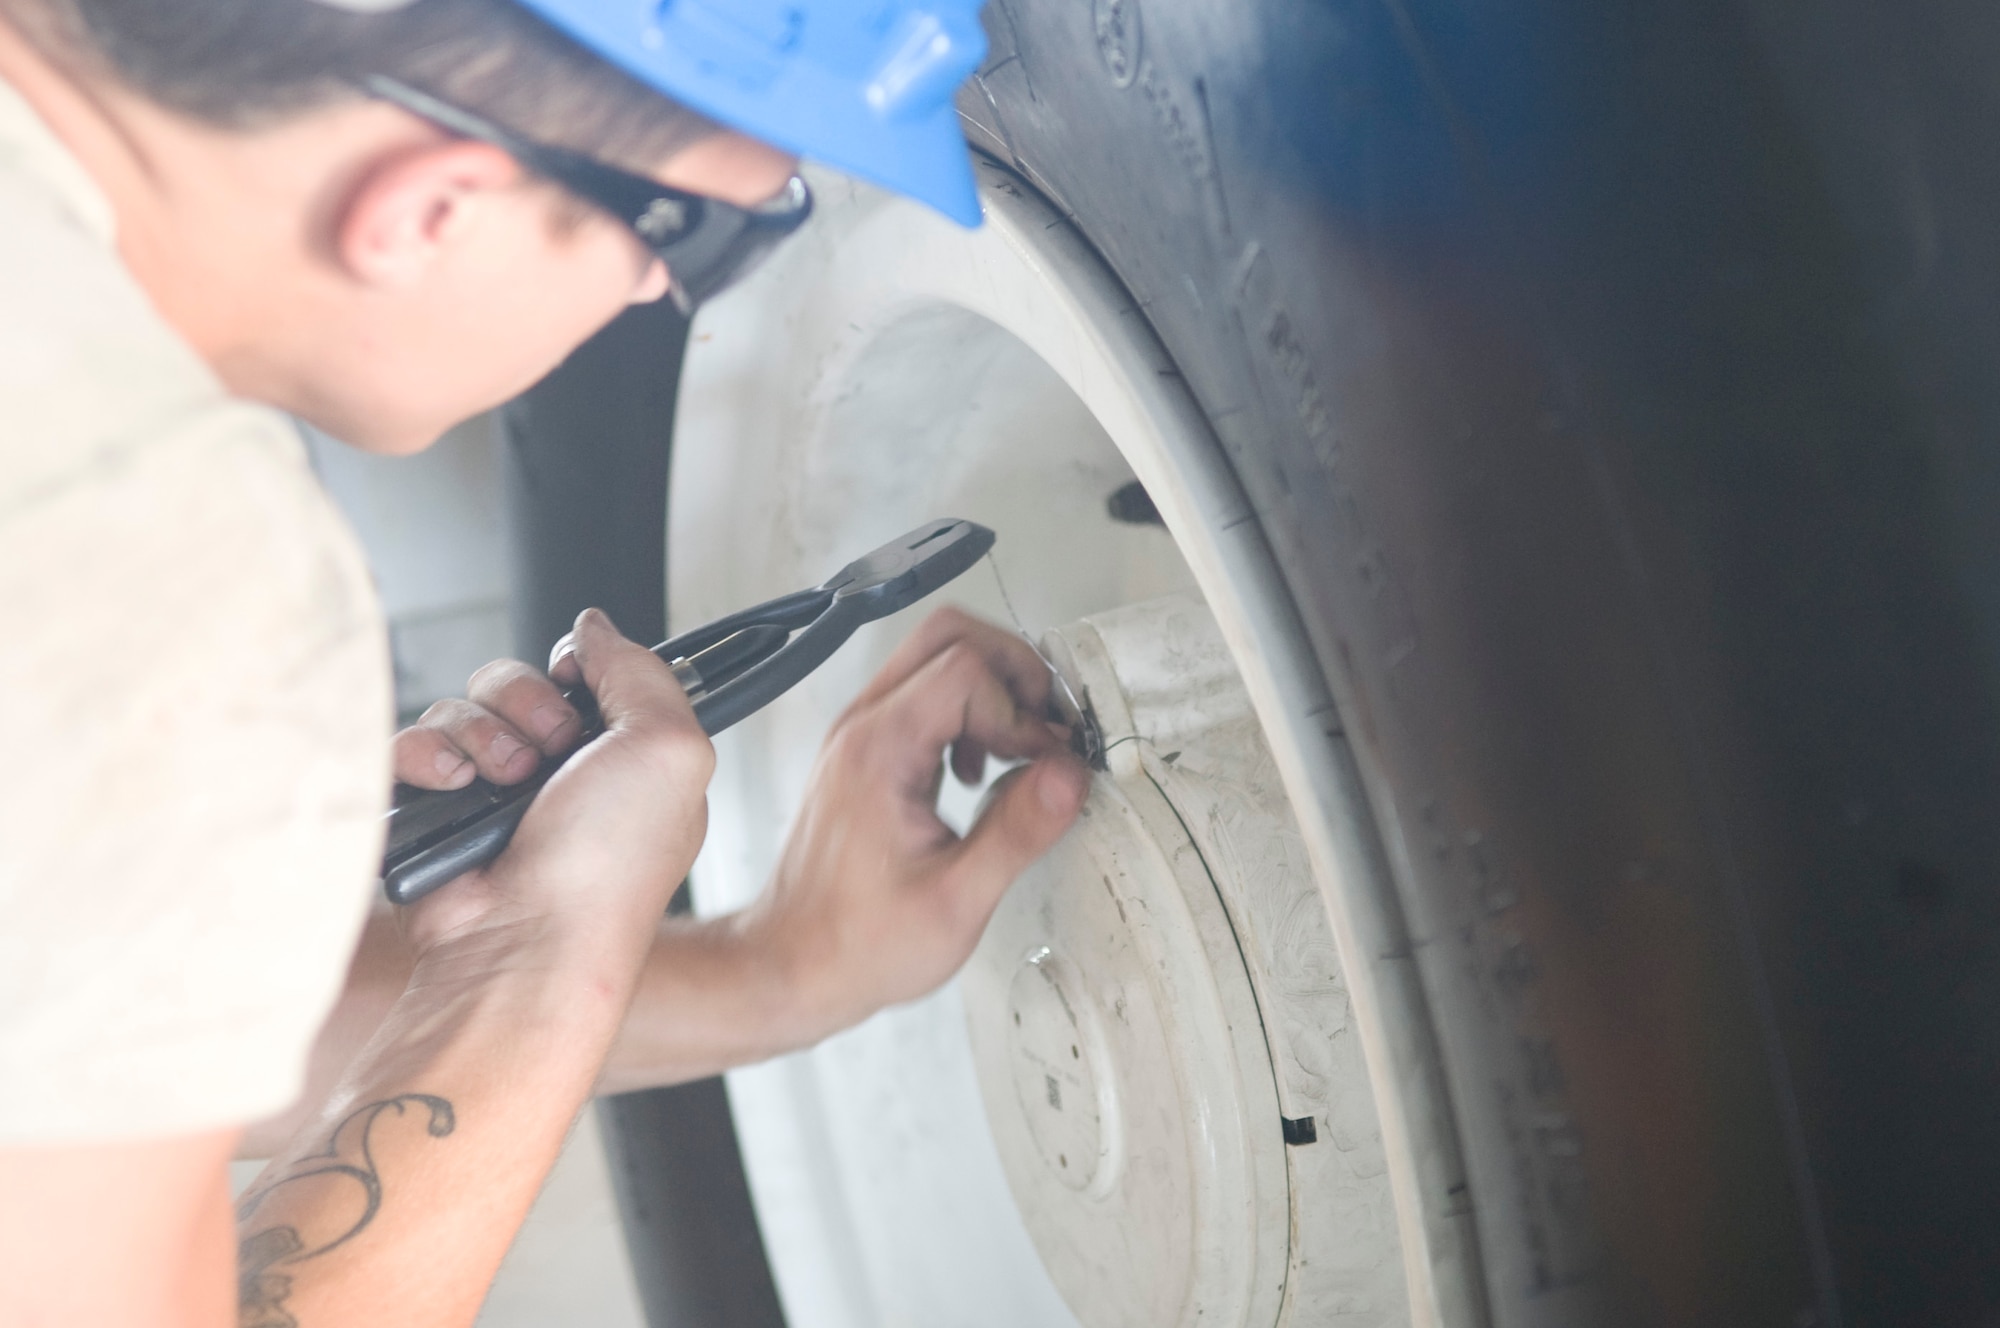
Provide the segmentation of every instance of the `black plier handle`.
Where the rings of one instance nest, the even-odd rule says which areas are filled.
[[[994,545],[994,532],[968,521],[939,520],[922,527],[853,562],[823,584],[757,605],[677,636],[653,649],[674,668],[706,733],[719,734],[783,694],[827,660],[861,626],[916,603],[969,569]],[[479,778],[463,790],[427,791],[399,785],[391,813],[382,873],[385,892],[393,903],[408,904],[467,871],[491,862],[506,846],[537,792],[561,765],[553,762],[520,784],[500,786]],[[602,720],[587,689],[577,685],[564,693],[584,721],[580,747],[602,732]]]

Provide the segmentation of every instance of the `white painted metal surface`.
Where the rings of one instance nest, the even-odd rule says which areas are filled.
[[[1249,699],[1213,617],[1199,598],[1185,593],[1099,614],[1045,636],[1045,649],[1099,721],[1108,760],[1076,831],[1009,892],[964,976],[971,1035],[996,1141],[1034,1241],[1067,1301],[1091,1325],[1401,1324],[1408,1315],[1399,1243],[1377,1123],[1325,908]],[[1081,1135],[1096,1145],[1083,1181],[1064,1146]],[[1284,1147],[1280,1119],[1311,1123],[1313,1142]]]
[[[1464,1215],[1453,1209],[1454,1153],[1427,1026],[1350,767],[1325,721],[1329,704],[1266,549],[1202,418],[1138,314],[1062,222],[997,171],[985,178],[989,225],[969,233],[846,181],[820,180],[821,212],[789,250],[698,320],[683,381],[669,524],[671,617],[685,625],[820,578],[853,554],[936,515],[968,516],[1001,531],[997,558],[1020,621],[1031,633],[1198,587],[1214,617],[1269,746],[1236,758],[1267,813],[1290,800],[1298,821],[1276,837],[1222,814],[1212,771],[1168,769],[1115,789],[1134,809],[1123,860],[1153,862],[1129,897],[1195,897],[1175,854],[1232,864],[1170,930],[1130,941],[1186,997],[1169,1026],[1124,1044],[1080,1024],[1070,1088],[1093,1108],[1060,1122],[994,1110],[993,1067],[984,1101],[960,984],[796,1056],[732,1075],[731,1092],[767,1246],[793,1328],[1168,1323],[1189,1303],[1216,1307],[1202,1322],[1477,1322],[1465,1272]],[[791,695],[725,737],[695,893],[704,912],[736,906],[761,889],[825,728],[906,629],[908,619],[872,629]],[[1001,1057],[1056,1059],[1086,970],[1071,942],[1102,915],[1076,900],[1044,968],[1013,954],[1004,988],[971,1017],[1021,1014],[1026,1043]],[[1062,1223],[1130,1181],[1131,1093],[1106,1085],[1158,1070],[1165,1056],[1173,1119],[1146,1125],[1162,1148],[1190,1138],[1186,1167],[1149,1196],[1189,1195],[1183,1234],[1158,1221],[1153,1199],[1125,1193],[1126,1224]],[[1109,1259],[1102,1296],[1077,1269],[1038,1256],[1032,1230],[1131,1245],[1132,1260]],[[1136,475],[1173,532],[1108,520],[1104,498]],[[1121,683],[1156,717],[1201,702],[1175,680],[1135,676]],[[1096,1159],[1069,1183],[1028,1180],[1021,1161],[1075,1148]],[[992,578],[975,571],[947,593],[991,617],[1009,616]],[[1273,1144],[1278,1112],[1316,1117],[1329,1147]],[[1219,1096],[1188,1091],[1220,1064],[1230,1082]],[[1220,928],[1233,928],[1237,967],[1219,964]]]

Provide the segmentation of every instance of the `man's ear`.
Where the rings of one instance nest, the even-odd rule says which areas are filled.
[[[369,168],[350,195],[335,227],[335,250],[341,264],[353,278],[368,286],[392,289],[415,285],[471,226],[482,202],[522,181],[523,171],[515,160],[499,148],[480,142],[452,141],[388,155]]]

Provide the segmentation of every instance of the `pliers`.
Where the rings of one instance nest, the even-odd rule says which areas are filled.
[[[669,639],[652,652],[669,663],[692,702],[697,719],[709,735],[718,734],[783,694],[827,660],[859,627],[918,602],[971,568],[995,544],[994,532],[972,522],[948,519],[931,522],[851,563],[821,585],[777,598]],[[381,879],[390,901],[406,905],[462,874],[494,860],[506,846],[535,795],[562,764],[550,763],[523,782],[502,787],[479,778],[462,790],[429,791],[398,785],[391,813]],[[602,719],[588,689],[579,684],[563,694],[583,719],[580,747],[603,731]]]

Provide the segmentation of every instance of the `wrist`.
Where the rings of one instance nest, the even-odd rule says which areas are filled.
[[[723,920],[732,926],[732,943],[742,951],[744,969],[755,975],[751,985],[767,1000],[767,1025],[784,1052],[807,1047],[864,1019],[874,1008],[857,1009],[853,981],[843,979],[829,933],[838,922],[823,918],[828,934],[802,922],[797,914],[775,906],[769,891],[749,907]]]
[[[491,919],[430,943],[418,953],[401,1005],[432,1011],[452,1021],[498,1019],[508,1021],[525,1035],[589,1056],[602,1054],[631,999],[638,968],[613,938],[587,935],[538,916],[502,921]]]
[[[710,919],[668,918],[661,923],[634,998],[606,1066],[600,1091],[614,1093],[684,1082],[764,1060],[813,1044],[824,1032],[787,953],[764,934],[753,910]]]
[[[817,1042],[825,1034],[820,1028],[809,968],[779,929],[771,926],[761,907],[753,906],[702,924],[712,929],[705,942],[720,957],[731,977],[738,1007],[750,1013],[744,1025],[745,1041],[761,1049],[759,1059],[795,1051]]]
[[[422,899],[403,914],[405,929],[423,975],[433,985],[468,985],[515,973],[562,973],[566,979],[585,978],[627,998],[638,977],[669,891],[661,891],[656,902],[647,891],[616,892],[612,897],[551,909],[541,897],[549,893],[541,882],[522,879],[504,862]]]

